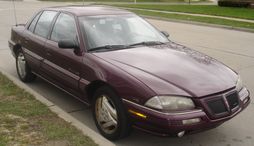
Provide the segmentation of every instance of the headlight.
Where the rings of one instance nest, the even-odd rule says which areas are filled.
[[[239,75],[236,85],[236,89],[238,92],[243,88],[243,84],[241,79]]]
[[[145,104],[145,106],[161,110],[166,111],[190,110],[195,108],[195,106],[192,100],[188,98],[184,97],[170,96],[156,96],[148,100]]]

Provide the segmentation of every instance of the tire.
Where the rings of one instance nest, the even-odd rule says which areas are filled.
[[[21,81],[26,82],[31,82],[35,80],[36,79],[36,75],[33,74],[30,67],[29,66],[26,61],[23,53],[21,49],[20,48],[17,52],[16,59],[16,67],[17,73]]]
[[[125,109],[121,100],[114,91],[110,88],[106,86],[103,86],[97,90],[94,96],[92,104],[93,112],[93,117],[97,127],[100,133],[106,138],[110,140],[117,140],[125,137],[129,135],[131,130],[131,125]],[[111,108],[104,108],[109,106],[102,106],[105,105],[110,105],[112,110],[108,110]],[[113,112],[106,112],[109,111],[115,111],[115,113]],[[108,124],[109,124],[108,127],[104,125]],[[101,125],[103,125],[107,128],[102,128],[104,127]]]

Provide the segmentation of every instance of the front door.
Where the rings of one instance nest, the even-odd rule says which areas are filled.
[[[53,27],[52,32],[49,38],[45,43],[46,55],[41,67],[41,75],[42,73],[45,77],[46,76],[52,80],[59,86],[65,90],[73,94],[78,97],[80,97],[79,85],[80,75],[83,57],[82,55],[75,53],[73,48],[63,49],[58,47],[58,41],[63,40],[77,39],[77,35],[75,19],[72,15],[61,13],[58,17]]]

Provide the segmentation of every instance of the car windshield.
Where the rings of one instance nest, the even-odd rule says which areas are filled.
[[[89,16],[84,16],[79,18],[80,23],[83,30],[83,34],[87,40],[88,44],[89,50],[100,50],[98,49],[108,50],[106,49],[112,50],[112,48],[118,48],[114,46],[120,47],[121,49],[135,46],[136,45],[145,45],[149,44],[149,45],[153,44],[155,45],[159,43],[164,43],[170,41],[163,34],[143,19],[136,15],[131,14],[127,15],[111,15]]]

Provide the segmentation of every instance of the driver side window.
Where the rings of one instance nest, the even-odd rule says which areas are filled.
[[[67,14],[61,13],[57,19],[57,20],[54,27],[52,31],[51,38],[52,41],[58,42],[60,40],[68,40],[73,39],[75,40],[77,35],[76,26],[74,17]]]

